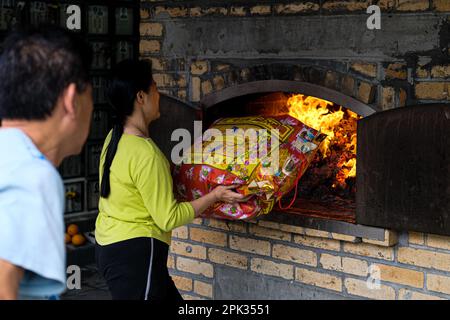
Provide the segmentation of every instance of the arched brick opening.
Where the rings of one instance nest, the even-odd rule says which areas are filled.
[[[279,80],[261,80],[238,85],[226,88],[220,91],[214,92],[205,96],[200,103],[201,107],[205,110],[217,104],[230,99],[245,95],[259,93],[284,92],[299,93],[324,99],[345,107],[364,117],[374,113],[377,111],[375,108],[363,103],[356,99],[331,89],[317,85],[299,81]]]
[[[273,64],[223,72],[222,78],[225,79],[221,90],[212,90],[200,100],[200,105],[203,111],[204,124],[209,125],[217,118],[243,116],[251,115],[255,112],[269,110],[269,114],[274,114],[283,107],[285,98],[291,94],[300,94],[312,96],[334,102],[337,105],[342,106],[364,117],[370,116],[379,110],[367,103],[372,97],[375,86],[369,83],[367,87],[372,92],[367,96],[359,95],[358,87],[364,86],[363,80],[351,74],[345,74],[317,67]],[[307,196],[315,193],[306,187],[301,193],[306,196],[295,202],[292,212],[304,214],[313,214],[317,216],[351,222],[356,221],[352,203],[353,197],[350,190],[346,199],[350,206],[331,209],[332,204]],[[308,180],[305,185],[317,186],[314,172],[309,177],[305,175]],[[321,190],[330,190],[323,192],[330,198],[335,195],[328,185]],[[205,78],[202,83],[208,83]]]
[[[344,74],[336,71],[314,66],[308,66],[285,64],[270,64],[268,65],[259,65],[242,69],[236,69],[209,75],[208,79],[202,79],[204,84],[213,80],[214,86],[210,85],[210,90],[205,90],[207,86],[202,85],[203,96],[200,102],[200,106],[205,109],[224,101],[249,94],[279,92],[286,92],[299,93],[325,99],[350,109],[365,117],[378,111],[377,107],[373,105],[376,89],[376,85],[361,79],[351,74]],[[219,86],[217,79],[222,79]]]

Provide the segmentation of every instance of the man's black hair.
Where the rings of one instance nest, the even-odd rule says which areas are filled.
[[[3,52],[0,57],[0,119],[29,120],[43,120],[51,115],[59,98],[69,84],[75,83],[78,93],[84,92],[90,82],[89,77],[89,69],[92,58],[92,50],[86,41],[76,34],[55,26],[40,26],[33,28],[24,28],[15,30],[5,39]]]

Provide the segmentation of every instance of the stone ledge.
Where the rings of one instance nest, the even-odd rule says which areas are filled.
[[[313,237],[319,237],[339,240],[356,243],[361,242],[387,247],[393,246],[398,243],[398,239],[397,232],[387,229],[368,226],[333,220],[329,220],[311,217],[301,216],[297,214],[273,212],[248,223],[254,223],[262,227],[280,230],[297,234],[307,235]]]
[[[395,246],[398,242],[398,236],[397,232],[392,230],[356,224],[333,220],[329,220],[298,215],[284,212],[277,212],[275,211],[267,215],[262,216],[255,220],[245,221],[248,223],[255,224],[261,227],[314,237],[319,237],[356,243],[361,242],[386,247]],[[89,214],[82,217],[66,218],[65,224],[76,223],[84,230],[93,230],[95,227],[96,214]],[[209,228],[210,224],[204,224],[203,221],[208,219],[197,218],[194,224],[203,225]],[[229,228],[231,232],[237,231],[237,228]],[[239,221],[225,221],[232,224]]]

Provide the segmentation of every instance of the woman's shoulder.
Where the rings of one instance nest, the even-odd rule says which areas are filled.
[[[151,138],[145,138],[127,134],[124,134],[124,140],[125,150],[127,154],[135,156],[142,160],[146,159],[148,160],[156,157],[159,158],[162,154],[159,148]]]

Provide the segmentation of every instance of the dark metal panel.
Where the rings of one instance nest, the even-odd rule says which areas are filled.
[[[176,129],[181,128],[187,129],[194,138],[193,130],[194,126],[194,121],[200,119],[201,115],[200,109],[193,106],[185,102],[169,96],[161,94],[160,103],[160,118],[152,123],[150,126],[150,136],[155,142],[168,159],[170,159],[171,149],[179,142],[175,141],[171,141],[172,132]]]
[[[357,156],[358,160],[357,179],[357,223],[401,230],[410,230],[437,234],[450,235],[450,105],[434,104],[400,108],[378,113],[360,120],[358,124],[358,135]]]

